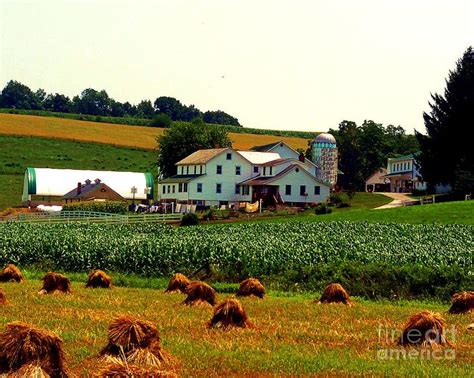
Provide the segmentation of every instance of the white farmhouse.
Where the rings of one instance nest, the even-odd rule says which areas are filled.
[[[279,142],[270,145],[257,147],[252,151],[239,151],[229,148],[198,150],[177,163],[177,174],[162,180],[158,182],[158,196],[160,200],[204,206],[215,205],[229,205],[233,203],[262,201],[267,205],[281,204],[300,205],[325,202],[330,193],[331,184],[318,179],[316,166],[283,142]]]

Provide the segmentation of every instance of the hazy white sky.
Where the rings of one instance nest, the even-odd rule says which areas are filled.
[[[17,1],[0,0],[0,84],[2,88],[10,78],[22,82],[34,90],[40,87],[49,92],[63,93],[71,97],[86,88],[105,89],[115,99],[135,103],[164,95],[176,97],[187,105],[194,104],[202,110],[223,110],[235,116],[246,127],[319,131],[334,128],[344,119],[361,122],[365,119],[401,125],[410,133],[415,129],[423,130],[422,112],[428,109],[429,93],[443,91],[445,78],[465,49],[474,43],[474,0],[348,0],[268,1],[256,0],[228,1],[224,0],[86,1],[67,0]]]

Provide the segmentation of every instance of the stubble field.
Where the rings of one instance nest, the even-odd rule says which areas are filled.
[[[107,326],[116,315],[128,314],[154,322],[159,328],[163,347],[180,360],[179,376],[249,376],[332,375],[457,376],[474,376],[474,336],[465,327],[473,320],[471,315],[447,315],[448,304],[433,302],[374,302],[357,299],[354,307],[339,305],[319,305],[312,303],[318,294],[294,295],[272,292],[264,299],[242,299],[243,305],[257,329],[222,331],[206,329],[206,323],[212,315],[212,307],[190,307],[179,304],[185,297],[180,294],[164,294],[161,290],[140,288],[84,289],[84,282],[73,282],[73,294],[59,294],[40,296],[36,293],[42,285],[39,280],[31,279],[22,284],[1,284],[10,303],[0,308],[0,328],[12,321],[24,321],[53,331],[63,339],[69,368],[73,375],[90,376],[102,366],[96,355],[107,342]],[[404,359],[395,345],[390,334],[399,332],[410,315],[424,309],[442,312],[450,330],[455,326],[456,333],[446,335],[455,345],[454,349],[448,348],[437,352],[435,358],[428,349],[421,356]],[[379,359],[386,353],[392,353],[393,359]],[[219,301],[231,294],[219,293]]]

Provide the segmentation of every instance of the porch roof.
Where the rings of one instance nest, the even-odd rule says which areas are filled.
[[[171,183],[186,183],[191,181],[196,178],[203,176],[205,174],[195,174],[191,175],[175,175],[158,181],[158,184]]]
[[[381,176],[382,177],[386,177],[388,178],[395,177],[410,176],[408,177],[412,178],[412,171],[406,171],[402,172],[396,172],[388,174]]]

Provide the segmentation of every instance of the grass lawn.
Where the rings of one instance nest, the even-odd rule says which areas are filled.
[[[119,147],[94,143],[77,142],[29,137],[17,137],[0,135],[0,210],[20,204],[23,188],[23,177],[26,167],[59,168],[126,171],[149,172],[156,173],[156,168],[154,164],[156,158],[156,152],[149,150]]]
[[[11,321],[24,321],[53,331],[63,339],[68,365],[72,373],[89,377],[102,366],[95,356],[107,342],[107,326],[116,315],[130,314],[156,323],[160,331],[163,347],[180,360],[180,376],[194,376],[263,375],[267,376],[312,375],[427,376],[474,376],[474,335],[465,329],[472,320],[470,315],[451,315],[443,313],[449,329],[455,326],[456,334],[446,335],[455,345],[455,350],[438,352],[441,358],[426,358],[428,351],[421,357],[381,360],[377,357],[381,351],[397,349],[388,333],[400,330],[409,316],[416,312],[426,309],[444,313],[449,305],[435,302],[374,302],[357,299],[354,307],[339,305],[318,305],[311,303],[317,294],[297,295],[270,292],[266,299],[242,299],[243,305],[257,329],[222,331],[206,329],[205,323],[211,318],[211,307],[190,308],[179,304],[185,297],[180,294],[163,294],[162,290],[141,288],[85,289],[82,282],[73,282],[73,293],[69,295],[53,295],[39,296],[40,281],[30,278],[26,284],[1,284],[10,303],[0,309],[0,329]],[[220,293],[219,301],[229,295]]]

